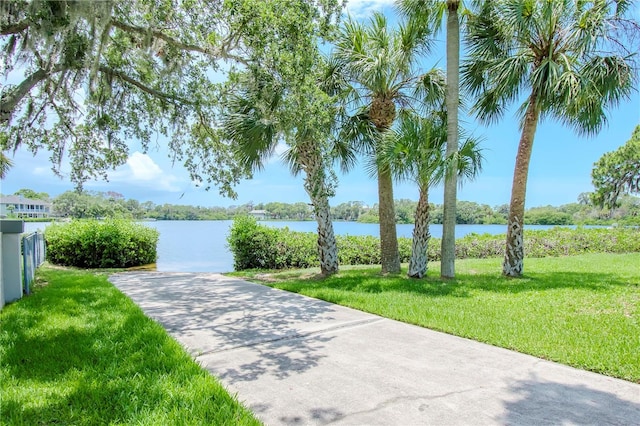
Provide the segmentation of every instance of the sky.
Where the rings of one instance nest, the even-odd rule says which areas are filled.
[[[206,191],[190,181],[188,173],[181,164],[172,164],[167,152],[162,147],[143,153],[138,142],[132,140],[128,162],[109,174],[109,181],[94,181],[85,183],[85,189],[96,191],[113,191],[143,202],[225,207],[250,203],[282,202],[286,203],[309,202],[308,196],[304,190],[302,177],[293,177],[276,154],[261,172],[256,172],[253,179],[244,181],[235,188],[239,196],[235,200],[220,196],[216,188]],[[590,176],[593,165],[604,153],[615,150],[629,140],[633,130],[640,122],[640,94],[636,90],[630,98],[617,107],[609,110],[609,124],[595,137],[578,136],[571,129],[549,120],[539,122],[535,138],[529,173],[526,208],[549,205],[560,205],[575,202],[581,193],[593,190]],[[466,182],[458,190],[458,199],[496,206],[509,203],[512,178],[520,132],[514,106],[499,123],[487,126],[479,124],[470,118],[464,118],[463,126],[475,136],[481,138],[484,158],[483,171],[474,182]],[[39,152],[36,156],[20,148],[13,156],[14,166],[4,180],[0,181],[0,193],[7,195],[24,188],[47,193],[52,197],[74,188],[67,175],[61,179],[52,173],[48,152]],[[350,201],[360,201],[370,206],[377,202],[377,183],[365,171],[363,167],[358,167],[346,175],[338,173],[339,185],[331,202],[333,206]],[[347,11],[356,18],[366,18],[373,10],[379,10],[393,18],[393,0],[351,0]],[[395,184],[394,198],[418,200],[418,187],[410,182]],[[427,70],[435,63],[444,68],[444,35],[433,53],[428,59]],[[443,188],[437,187],[430,191],[430,202],[442,204]],[[281,154],[285,148],[281,146],[277,151]]]

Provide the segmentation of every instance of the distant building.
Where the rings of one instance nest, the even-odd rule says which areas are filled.
[[[267,219],[269,218],[269,214],[268,211],[264,210],[253,210],[249,212],[249,214],[258,220],[262,220]]]
[[[51,216],[51,203],[43,200],[29,199],[19,196],[12,195],[0,197],[0,217],[5,218],[11,216],[22,218],[43,218]]]

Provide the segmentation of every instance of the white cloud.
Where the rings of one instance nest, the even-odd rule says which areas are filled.
[[[134,180],[150,181],[155,179],[162,175],[162,170],[148,155],[135,151],[127,160],[127,165],[130,169]]]
[[[386,7],[392,7],[396,2],[396,0],[349,0],[346,5],[346,9],[348,13],[355,17],[362,17],[370,15],[373,11],[379,11]]]
[[[150,188],[156,190],[174,192],[178,192],[182,189],[176,184],[182,180],[171,174],[164,172],[158,164],[149,156],[140,152],[134,151],[127,160],[126,164],[114,172],[109,174],[109,181],[113,183],[121,182],[136,186]]]

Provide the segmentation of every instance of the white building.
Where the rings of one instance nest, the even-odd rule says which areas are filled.
[[[0,218],[12,217],[23,218],[38,218],[49,217],[51,214],[51,203],[43,200],[29,199],[20,196],[12,195],[0,197]]]
[[[269,218],[269,214],[268,211],[264,210],[253,210],[248,213],[248,214],[252,216],[258,220],[264,220]]]

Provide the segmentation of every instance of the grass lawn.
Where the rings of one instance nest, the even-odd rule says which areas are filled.
[[[162,425],[168,424],[193,425],[218,425],[259,424],[252,414],[231,397],[210,374],[198,366],[179,344],[169,337],[163,328],[145,316],[140,309],[108,282],[106,274],[44,266],[39,270],[37,287],[33,295],[5,307],[0,314],[0,423],[21,425],[60,424],[88,425],[109,424]]]
[[[318,277],[317,270],[303,270],[266,273],[257,271],[231,274],[263,282],[271,286],[302,294],[398,320],[465,337],[581,368],[640,383],[640,253],[627,254],[594,254],[566,257],[554,257],[525,260],[525,278],[512,280],[501,276],[501,258],[456,260],[456,279],[449,281],[439,279],[439,264],[431,263],[428,278],[419,280],[404,276],[380,276],[379,267],[343,267],[339,274],[325,279]]]

